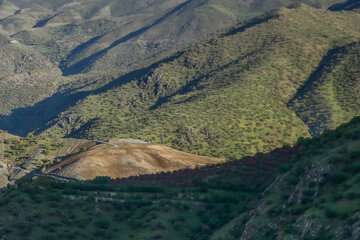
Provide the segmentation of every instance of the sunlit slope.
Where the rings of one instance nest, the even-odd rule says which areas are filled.
[[[265,1],[255,0],[248,1],[240,0],[207,0],[135,1],[119,1],[111,0],[105,1],[93,0],[87,1],[83,0],[74,2],[66,0],[52,1],[47,0],[43,1],[13,0],[3,3],[1,8],[3,12],[4,18],[0,20],[0,27],[12,35],[24,31],[33,36],[34,40],[28,38],[22,39],[23,35],[17,35],[18,39],[26,41],[30,44],[38,45],[37,40],[43,36],[55,34],[52,42],[42,42],[39,51],[45,50],[51,44],[53,48],[58,48],[62,60],[61,65],[65,74],[73,74],[82,72],[95,72],[114,71],[114,68],[131,69],[153,62],[154,57],[160,57],[181,47],[191,41],[205,37],[219,30],[230,26],[238,22],[261,14],[268,11],[296,2],[302,2],[318,7],[328,7],[337,0],[296,0],[277,1],[269,0]],[[105,32],[95,34],[86,27],[86,23],[101,20],[116,27]],[[61,39],[57,39],[58,35],[50,28],[56,28],[56,32],[65,32],[73,37],[74,42]],[[67,30],[70,25],[77,25],[80,29],[84,28],[90,32],[80,34]],[[78,41],[83,45],[79,48],[72,46]],[[71,45],[74,51],[64,53]],[[62,44],[63,40],[68,43]]]
[[[175,150],[158,144],[142,143],[134,143],[123,141],[111,141],[111,144],[106,144],[98,145],[86,151],[70,157],[66,159],[58,164],[46,169],[45,173],[49,173],[81,180],[91,180],[97,177],[106,176],[114,179],[140,175],[145,174],[154,174],[162,172],[172,172],[180,169],[193,168],[208,165],[220,163],[224,161],[223,159],[204,157]]]
[[[148,19],[138,25],[129,25],[129,27],[121,28],[94,40],[89,43],[86,48],[75,52],[69,56],[62,66],[65,74],[72,74],[82,72],[93,72],[112,71],[115,69],[134,69],[145,65],[143,63],[151,63],[153,59],[159,58],[169,52],[173,52],[193,40],[204,38],[210,34],[244,20],[257,16],[263,13],[286,5],[295,2],[305,2],[314,6],[327,6],[335,1],[269,1],[211,0],[191,0],[186,1],[171,9],[157,14],[158,18],[154,20]]]
[[[310,128],[312,134],[317,135],[326,129],[330,128],[334,128],[341,123],[348,121],[355,115],[360,115],[360,45],[358,41],[338,48],[330,50],[317,69],[309,78],[305,84],[300,88],[294,98],[290,101],[289,105],[303,120]]]
[[[100,89],[96,95],[90,95],[49,124],[48,132],[62,133],[59,123],[69,129],[72,123],[67,119],[75,119],[79,116],[84,116],[87,123],[68,135],[85,138],[105,139],[115,137],[128,137],[144,139],[165,144],[184,150],[202,154],[237,157],[253,154],[260,151],[268,151],[276,147],[293,143],[301,136],[308,136],[310,130],[287,104],[315,72],[330,50],[356,41],[360,36],[360,27],[357,23],[360,19],[358,14],[347,12],[339,13],[316,9],[303,5],[295,7],[282,9],[238,26],[223,35],[201,42],[181,52],[150,67],[125,75]],[[353,98],[351,107],[352,115],[357,113],[357,100]]]
[[[120,1],[110,0],[106,1],[92,0],[88,1],[48,0],[35,1],[23,0],[0,1],[0,34],[5,36],[0,37],[0,43],[5,38],[6,42],[17,41],[19,47],[2,46],[3,55],[0,64],[3,74],[23,82],[14,84],[2,81],[0,88],[4,89],[0,98],[3,103],[0,114],[8,114],[13,110],[33,105],[54,93],[60,84],[78,79],[78,77],[63,79],[59,78],[59,68],[65,75],[81,73],[91,73],[90,79],[97,73],[117,76],[121,73],[125,73],[137,68],[145,67],[175,52],[191,42],[205,37],[219,30],[230,26],[241,20],[248,19],[267,11],[290,3],[304,1],[279,1],[207,0],[135,1]],[[20,63],[28,66],[27,57],[23,59],[21,54],[30,51],[38,57],[32,64],[33,68],[42,68],[44,61],[47,68],[51,65],[51,74],[33,74],[34,69],[22,66],[24,75],[18,75],[19,71],[14,72],[12,68]],[[305,1],[313,6],[324,7],[331,5],[334,1]],[[17,59],[12,62],[13,57],[12,51],[16,51]],[[106,77],[98,81],[106,82]],[[29,82],[35,87],[29,87]],[[33,73],[30,78],[28,72]]]

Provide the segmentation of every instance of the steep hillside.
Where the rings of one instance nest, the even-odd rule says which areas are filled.
[[[360,27],[357,23],[360,19],[360,15],[349,12],[332,12],[300,5],[289,8],[285,8],[241,24],[221,35],[201,42],[147,68],[138,70],[125,75],[96,90],[89,92],[73,106],[49,123],[46,132],[50,133],[91,139],[134,138],[160,143],[193,153],[217,156],[240,157],[270,150],[288,144],[293,144],[300,136],[308,136],[309,132],[308,126],[303,123],[302,110],[296,110],[302,106],[306,108],[304,115],[315,119],[316,124],[326,124],[309,109],[307,104],[293,106],[294,100],[306,92],[302,90],[312,83],[319,83],[322,87],[327,81],[314,80],[321,71],[322,65],[328,65],[335,69],[332,77],[338,96],[327,95],[326,84],[315,97],[327,96],[336,104],[342,106],[335,122],[327,127],[333,127],[359,113],[359,102],[357,95],[358,78],[354,78],[358,64],[348,64],[358,57],[356,52],[357,44],[351,44],[360,38]],[[349,50],[335,55],[336,51],[344,46]],[[315,125],[305,121],[309,125],[311,134],[315,131]],[[348,73],[341,75],[344,67],[353,69]],[[323,108],[320,100],[316,107]],[[16,113],[8,119],[16,118]]]
[[[115,69],[132,69],[143,67],[145,62],[149,64],[157,59],[182,48],[186,44],[195,39],[201,39],[216,31],[230,26],[240,21],[245,20],[276,8],[295,2],[305,2],[314,6],[318,6],[327,5],[338,1],[263,1],[253,0],[249,1],[237,0],[188,0],[167,12],[159,14],[160,18],[153,20],[131,32],[127,32],[127,28],[123,28],[90,41],[86,48],[72,53],[64,62],[62,66],[65,74],[72,74],[82,72],[97,72],[106,70],[111,72]]]
[[[29,106],[31,106],[41,100],[52,95],[56,91],[58,86],[66,82],[61,76],[61,72],[54,63],[50,61],[44,56],[29,46],[24,45],[11,38],[1,34],[0,32],[0,86],[0,97],[1,101],[0,108],[0,114],[9,114],[12,109]]]
[[[114,71],[115,68],[123,69],[133,69],[151,63],[156,59],[180,48],[191,41],[205,37],[212,33],[241,21],[258,15],[270,10],[295,2],[302,2],[318,7],[329,6],[337,0],[298,0],[274,1],[253,0],[249,1],[239,0],[195,0],[147,1],[143,0],[135,2],[127,0],[123,1],[110,0],[106,1],[93,0],[89,1],[43,1],[11,0],[2,2],[0,9],[3,13],[0,17],[0,27],[11,35],[15,35],[18,40],[34,46],[44,54],[56,54],[63,70],[66,75],[82,72],[95,72]],[[100,25],[112,25],[107,29],[94,22],[100,22]],[[59,38],[59,33],[67,34],[67,36]],[[78,29],[74,32],[70,31],[73,27]],[[71,36],[70,40],[65,38]],[[88,25],[98,25],[90,27]]]
[[[289,103],[290,108],[293,109],[310,128],[313,135],[317,135],[329,128],[334,128],[341,123],[349,121],[355,115],[360,114],[360,42],[354,42],[354,43],[330,50],[316,69],[302,87],[298,89],[297,93]]]
[[[360,203],[360,155],[358,149],[360,145],[360,119],[359,117],[333,131],[328,131],[320,137],[300,141],[299,150],[287,148],[277,150],[272,153],[211,167],[140,177],[114,181],[106,178],[98,178],[89,182],[66,181],[61,182],[50,178],[39,177],[35,179],[25,178],[17,182],[17,187],[8,187],[0,196],[0,208],[1,234],[7,238],[20,238],[25,235],[27,239],[51,238],[94,239],[220,239],[338,239],[355,240],[359,239]],[[166,179],[166,186],[159,185]]]
[[[302,143],[303,149],[297,157],[297,163],[292,166],[291,170],[279,176],[267,189],[246,220],[240,223],[241,219],[234,220],[231,228],[237,239],[345,239],[354,240],[360,238],[360,156],[359,148],[360,144],[360,117],[354,119],[348,124],[341,126],[335,131],[329,131],[320,137],[311,140],[307,140]]]
[[[73,1],[67,0],[43,0],[39,1],[19,0],[1,0],[0,5],[0,44],[12,42],[14,46],[1,45],[1,56],[0,65],[2,72],[10,78],[0,81],[0,99],[1,103],[0,114],[7,115],[13,110],[33,105],[56,92],[59,85],[79,79],[79,77],[60,78],[61,71],[65,75],[82,72],[105,73],[103,84],[106,83],[108,73],[118,76],[131,70],[147,66],[174,52],[190,42],[207,36],[219,30],[274,8],[288,4],[294,1],[266,1],[266,4],[256,0],[249,1],[237,0],[196,0],[146,1],[88,0]],[[315,6],[327,6],[336,1],[330,0],[314,0],[306,2]],[[37,71],[42,66],[50,67],[49,71]],[[23,71],[18,69],[14,72],[14,66],[20,66]],[[31,60],[35,61],[29,64]]]

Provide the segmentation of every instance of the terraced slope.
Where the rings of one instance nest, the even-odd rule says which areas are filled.
[[[116,180],[110,181],[106,178],[98,178],[90,182],[75,182],[71,181],[63,183],[41,177],[36,180],[25,179],[18,181],[18,191],[12,189],[4,192],[0,197],[0,213],[6,207],[12,211],[17,204],[19,198],[24,198],[24,203],[20,208],[29,220],[35,213],[38,217],[32,221],[23,222],[26,226],[27,239],[33,239],[50,236],[50,231],[42,226],[51,220],[52,224],[58,225],[51,228],[52,236],[62,238],[71,235],[77,239],[86,239],[90,238],[99,239],[116,239],[120,237],[124,239],[137,239],[158,238],[171,235],[173,239],[209,239],[213,231],[206,227],[207,223],[215,229],[223,225],[237,215],[246,212],[255,203],[252,199],[264,187],[258,186],[269,180],[277,170],[279,164],[289,162],[288,157],[295,153],[290,149],[284,149],[272,154],[257,157],[258,163],[264,160],[269,163],[265,176],[263,171],[257,173],[252,171],[257,182],[248,184],[242,181],[247,179],[246,168],[253,165],[254,161],[247,161],[239,172],[234,166],[241,166],[240,162],[231,166],[208,167],[202,170],[189,170],[192,174],[189,178],[183,175],[183,180],[179,179],[181,187],[171,187],[171,183],[178,184],[176,175],[182,171],[176,172],[173,179],[172,174],[162,173],[153,177],[170,176],[160,181],[169,180],[168,187],[157,186],[157,184],[144,186],[126,184],[126,187]],[[1,214],[0,221],[7,222],[0,231],[8,237],[16,237],[21,234],[16,231],[18,218],[14,217],[6,221],[5,215]],[[62,223],[70,212],[71,207],[73,213],[71,222]],[[90,209],[96,206],[98,210],[96,217],[89,213]],[[24,207],[31,203],[33,211],[29,213]],[[52,204],[51,211],[47,208],[41,208],[42,204]],[[51,215],[52,211],[58,212],[62,208],[61,214]],[[86,223],[80,223],[86,214]],[[201,178],[205,175],[209,182]],[[72,230],[80,228],[75,234]],[[13,201],[7,201],[12,195]],[[44,196],[45,191],[50,195]],[[204,230],[198,231],[204,226]],[[145,220],[144,217],[153,221]]]
[[[337,61],[330,61],[334,56],[341,62],[336,74],[343,74],[341,68],[352,69],[353,73],[332,76],[338,96],[329,95],[333,102],[339,105],[344,104],[344,109],[337,113],[337,121],[326,126],[331,128],[359,113],[357,92],[358,80],[356,73],[358,66],[353,60],[357,58],[356,45],[350,45],[360,38],[360,29],[357,23],[360,19],[360,15],[349,12],[332,12],[300,5],[280,10],[239,25],[219,36],[201,42],[147,68],[131,72],[88,94],[80,101],[49,123],[45,132],[82,138],[100,139],[121,138],[137,138],[159,143],[194,153],[239,158],[243,156],[268,151],[286,144],[293,144],[298,138],[315,132],[315,125],[302,121],[307,117],[313,117],[316,124],[322,124],[323,119],[316,117],[308,106],[315,107],[305,103],[304,116],[292,106],[293,99],[302,94],[302,89],[306,87],[324,64],[336,68]],[[330,57],[328,55],[349,44],[349,50]],[[327,95],[325,84],[316,97]],[[321,101],[316,107],[322,108]]]

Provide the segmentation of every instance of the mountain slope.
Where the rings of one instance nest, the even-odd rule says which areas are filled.
[[[359,40],[358,14],[350,12],[333,12],[295,5],[240,24],[228,31],[193,45],[175,54],[163,53],[170,56],[147,67],[130,72],[126,69],[116,69],[112,64],[116,62],[122,64],[126,62],[106,55],[118,56],[116,48],[139,37],[149,36],[148,40],[162,34],[171,34],[177,39],[194,39],[193,30],[198,28],[186,28],[179,36],[177,28],[161,33],[154,29],[168,29],[167,24],[176,21],[183,23],[197,14],[200,26],[215,25],[206,20],[206,11],[220,11],[221,20],[225,11],[233,19],[235,9],[246,6],[253,10],[271,8],[276,5],[251,2],[248,6],[243,2],[231,1],[221,3],[216,1],[159,2],[164,15],[154,16],[148,8],[152,3],[137,4],[134,11],[142,11],[142,17],[137,18],[131,10],[134,6],[127,2],[122,3],[123,13],[105,18],[98,18],[98,13],[91,10],[97,1],[77,6],[51,3],[42,5],[54,13],[76,9],[83,14],[85,21],[56,27],[46,26],[19,32],[10,39],[20,41],[4,48],[4,55],[8,53],[9,46],[18,47],[14,63],[4,64],[10,75],[2,82],[1,95],[4,102],[0,119],[0,127],[18,135],[25,135],[30,132],[106,140],[114,137],[144,139],[198,154],[239,158],[246,155],[252,155],[260,151],[268,151],[286,144],[293,144],[299,137],[314,133],[318,124],[331,128],[357,114],[358,98],[351,98],[352,105],[345,96],[356,96],[357,78],[334,99],[333,110],[338,112],[333,123],[320,123],[325,117],[313,117],[314,111],[309,111],[309,116],[301,116],[306,104],[294,105],[293,100],[301,96],[300,87],[307,82],[321,64],[329,64],[325,55],[333,49],[343,47]],[[112,62],[104,64],[112,69],[107,73],[73,75],[69,77],[61,77],[57,64],[65,63],[66,57],[82,52],[88,57],[93,55],[95,50],[97,64],[103,59]],[[39,63],[48,67],[25,65],[18,76],[11,67],[22,61],[22,49],[36,54]],[[37,3],[14,1],[22,8],[28,6],[36,8]],[[156,60],[152,56],[150,61],[141,61],[140,65],[147,65]],[[19,79],[22,83],[14,86],[9,79]],[[348,106],[339,108],[337,101],[347,102]],[[126,51],[120,50],[122,56],[128,59]],[[315,118],[314,123],[307,121],[306,117]],[[129,54],[136,56],[136,52],[130,50]],[[86,60],[84,66],[92,67]],[[344,55],[337,58],[349,58]]]
[[[110,22],[116,26],[116,31],[115,29],[87,38],[77,38],[73,32],[73,39],[82,40],[77,44],[84,44],[79,48],[73,47],[72,51],[66,51],[67,55],[62,56],[61,67],[66,75],[82,72],[95,72],[112,71],[117,68],[129,70],[153,62],[152,58],[163,56],[168,52],[173,52],[191,41],[205,37],[212,33],[241,21],[258,15],[270,10],[295,2],[304,2],[318,7],[323,6],[329,6],[337,0],[272,1],[253,0],[249,1],[239,0],[203,0],[139,1],[135,3],[129,0],[121,1],[110,0],[106,1],[93,0],[89,1],[40,1],[12,0],[3,2],[4,17],[0,22],[0,26],[11,35],[21,32],[35,36],[34,42],[28,41],[32,39],[22,39],[22,34],[16,36],[19,41],[25,40],[30,44],[35,44],[39,36],[30,32],[34,31],[41,34],[53,34],[52,28],[56,28],[58,32],[65,31],[69,25],[77,25],[81,28],[89,22],[100,20]],[[51,43],[61,50],[69,48],[59,40],[55,40]],[[48,43],[41,43],[40,51],[47,47]],[[8,5],[12,6],[16,11],[10,11]],[[72,46],[74,42],[67,41]]]
[[[359,42],[355,42],[348,45],[333,49],[327,54],[319,65],[317,70],[311,75],[307,81],[298,91],[294,97],[288,104],[302,119],[310,128],[313,135],[317,135],[329,128],[334,128],[343,122],[349,121],[353,116],[359,114],[360,110],[360,55],[360,46]]]
[[[20,43],[22,47],[15,50],[20,57],[11,63],[3,56],[0,61],[0,65],[3,72],[13,72],[12,67],[22,62],[26,65],[26,60],[21,58],[22,51],[29,51],[38,56],[38,67],[46,62],[46,66],[53,65],[50,75],[42,73],[31,78],[28,73],[10,76],[24,82],[11,87],[11,80],[1,82],[0,100],[4,103],[0,110],[0,114],[7,115],[14,109],[26,107],[40,101],[54,93],[57,89],[59,84],[75,81],[80,77],[60,78],[59,67],[65,75],[82,72],[101,73],[116,75],[147,66],[174,52],[190,42],[207,36],[211,33],[274,8],[287,4],[293,1],[266,1],[266,5],[260,1],[228,0],[224,1],[212,0],[197,0],[187,1],[183,0],[159,1],[123,1],[109,0],[105,1],[93,0],[89,1],[47,0],[36,1],[22,0],[2,0],[0,4],[0,27],[1,39],[7,38],[11,41]],[[306,2],[318,6],[327,6],[335,1],[330,0],[322,1],[315,0]],[[10,51],[10,60],[14,50],[7,47],[1,51],[6,55]],[[37,87],[29,87],[26,82],[31,82]],[[25,89],[18,95],[15,89]],[[108,77],[104,76],[104,85]]]
[[[50,238],[103,239],[191,239],[325,239],[330,240],[341,239],[354,240],[359,239],[360,204],[360,178],[359,173],[360,161],[358,148],[360,143],[360,119],[359,117],[333,131],[328,131],[320,137],[300,141],[299,150],[295,151],[288,148],[280,149],[269,154],[260,154],[255,157],[210,167],[164,174],[111,181],[106,178],[98,178],[89,182],[67,181],[60,181],[50,178],[25,178],[17,182],[17,187],[9,187],[0,194],[0,207],[1,235],[10,238],[20,238],[25,234],[28,239]],[[158,185],[166,181],[166,186]]]
[[[12,109],[23,107],[30,106],[54,93],[59,85],[65,82],[61,76],[61,72],[57,66],[43,55],[31,47],[20,43],[14,39],[0,32],[0,67],[1,71],[0,76],[0,99],[2,99],[0,107],[0,114],[9,114]]]
[[[164,56],[164,53],[173,52],[195,39],[201,39],[216,31],[232,25],[242,20],[248,19],[265,12],[286,5],[293,1],[266,1],[264,5],[263,1],[215,0],[188,0],[169,11],[160,15],[161,17],[134,31],[123,35],[123,28],[118,32],[112,32],[97,39],[82,51],[76,52],[68,57],[63,66],[63,70],[65,74],[72,74],[80,72],[97,72],[106,70],[121,69],[128,68],[132,69],[144,66],[144,61],[148,62],[151,58]],[[306,2],[313,5],[320,4],[319,1]],[[333,1],[324,1],[329,4]],[[98,47],[105,44],[105,47]]]
[[[360,208],[360,154],[358,150],[360,145],[359,139],[360,135],[360,117],[354,119],[348,124],[344,125],[333,131],[326,132],[323,136],[303,142],[303,149],[297,157],[298,161],[292,167],[290,171],[280,176],[268,187],[255,207],[253,212],[249,214],[248,219],[240,225],[238,220],[233,222],[235,237],[242,239],[343,239],[355,240],[359,238]]]
[[[115,137],[143,139],[164,144],[195,153],[216,156],[240,157],[262,151],[267,151],[286,144],[292,144],[301,136],[307,136],[309,129],[287,105],[300,89],[317,70],[320,63],[332,64],[326,57],[329,51],[353,42],[359,39],[360,31],[358,24],[360,15],[353,13],[336,13],[300,5],[294,8],[286,8],[239,25],[223,35],[198,43],[183,51],[148,68],[139,70],[123,76],[96,90],[94,94],[90,94],[49,123],[47,132],[84,138],[107,139]],[[351,111],[330,128],[358,113],[358,99],[355,92],[358,82],[357,77],[351,82],[346,79],[338,80],[334,77],[339,84],[346,82],[352,87],[338,87],[338,91],[345,91],[333,100],[345,103],[348,95],[351,100],[346,108]],[[355,57],[350,51],[338,56],[348,62]],[[73,121],[81,117],[81,122]],[[358,68],[354,63],[353,68]]]

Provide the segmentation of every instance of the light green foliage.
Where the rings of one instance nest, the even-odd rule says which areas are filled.
[[[236,158],[270,150],[286,144],[293,144],[300,136],[308,136],[309,130],[287,104],[316,71],[320,61],[331,65],[326,56],[328,51],[352,42],[360,36],[360,26],[353,23],[360,20],[360,16],[352,13],[336,13],[315,9],[302,5],[291,9],[286,8],[239,25],[220,36],[198,43],[178,54],[148,68],[139,70],[123,76],[96,91],[68,110],[62,117],[51,122],[47,132],[64,134],[62,128],[66,128],[68,136],[96,139],[123,138],[137,138],[169,145],[169,146],[199,154]],[[352,105],[348,104],[348,114],[329,127],[334,127],[359,113],[359,99],[350,91],[355,91],[358,81],[355,77],[351,82],[339,76],[339,81],[347,82],[348,88],[337,87],[342,90],[342,95],[351,98]],[[349,52],[345,52],[339,57],[344,62],[357,57]],[[77,123],[68,119],[78,119],[81,115],[85,124],[79,128]],[[334,101],[348,102],[338,96]],[[78,130],[68,132],[72,125]],[[320,92],[317,96],[326,93]]]
[[[57,139],[51,139],[32,135],[32,134],[22,138],[13,136],[7,136],[4,134],[0,134],[5,137],[5,158],[10,165],[17,165],[22,164],[32,159],[36,159],[35,163],[38,167],[45,166],[53,164],[54,157],[57,157],[57,152],[65,146],[67,142]]]
[[[181,48],[183,43],[204,37],[220,28],[270,9],[287,4],[294,1],[251,1],[250,5],[236,1],[163,1],[134,3],[130,1],[115,2],[80,1],[74,5],[67,1],[42,2],[20,1],[13,2],[22,10],[15,13],[10,18],[31,17],[36,20],[36,26],[30,30],[19,28],[11,38],[1,30],[3,44],[0,52],[2,65],[0,99],[3,103],[0,107],[0,127],[18,135],[25,135],[30,132],[98,139],[117,137],[141,138],[198,154],[236,158],[270,150],[286,144],[292,144],[300,137],[316,131],[317,125],[321,125],[319,133],[326,128],[332,128],[359,113],[357,92],[356,64],[349,66],[358,56],[356,50],[347,50],[342,54],[326,58],[327,53],[351,44],[359,39],[359,15],[351,12],[331,12],[302,5],[293,5],[238,25],[218,35],[199,42],[174,55],[172,53]],[[323,77],[315,91],[304,94],[317,105],[308,110],[309,102],[302,100],[302,85],[307,86],[310,78],[317,72],[321,62],[334,72]],[[334,1],[306,1],[315,6],[327,6]],[[67,76],[61,76],[60,66],[63,74],[92,73]],[[46,20],[40,12],[50,17]],[[346,70],[355,73],[343,74]],[[16,39],[18,43],[8,43]],[[148,67],[159,59],[164,59]]]
[[[310,127],[312,134],[317,135],[326,129],[330,128],[334,128],[341,123],[348,121],[355,115],[360,114],[360,80],[359,76],[360,68],[360,45],[358,41],[353,43],[337,48],[331,50],[319,65],[316,71],[312,74],[304,85],[290,102],[290,106],[303,120]]]
[[[213,0],[191,1],[179,0],[143,1],[115,1],[83,0],[74,2],[46,0],[38,1],[18,0],[16,1],[2,1],[0,5],[0,86],[0,99],[2,103],[0,107],[0,114],[8,115],[14,109],[31,106],[56,92],[59,85],[74,80],[73,78],[63,79],[59,67],[65,74],[85,72],[122,72],[146,66],[179,49],[191,41],[203,38],[216,31],[269,10],[291,3],[293,1],[266,1],[266,5],[259,1],[244,2],[235,0]],[[334,1],[326,1],[305,1],[317,7],[323,2],[325,6],[329,5]],[[11,45],[10,41],[19,41]],[[8,126],[4,127],[9,130]]]
[[[35,146],[38,142],[38,138],[33,135],[29,135],[28,137],[22,138],[10,138],[6,139],[4,143],[7,145],[7,149],[5,152],[5,157],[8,158],[15,160],[20,160],[20,158],[22,158],[26,157],[28,152],[31,147]]]

